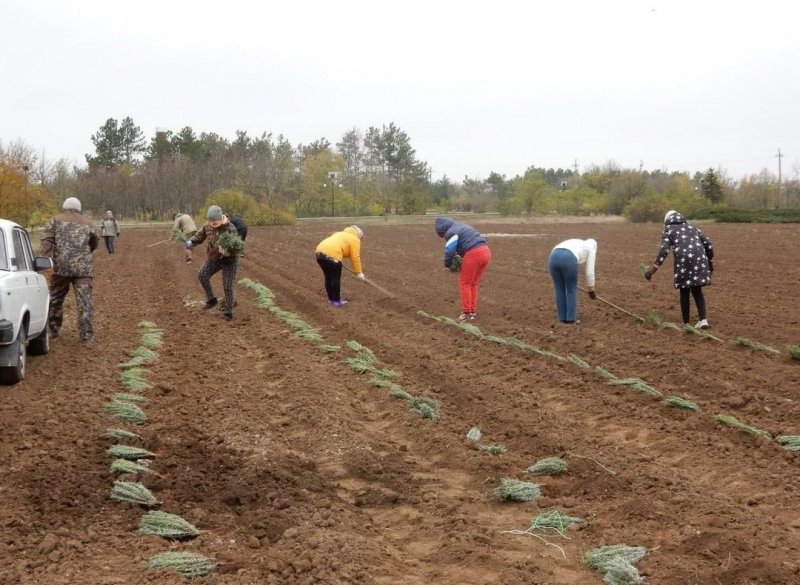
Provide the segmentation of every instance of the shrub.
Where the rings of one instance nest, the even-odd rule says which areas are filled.
[[[272,208],[259,202],[253,197],[243,191],[235,189],[219,189],[210,194],[204,203],[201,214],[196,218],[201,225],[206,221],[205,211],[212,205],[219,205],[226,215],[237,215],[243,218],[246,223],[251,226],[286,224],[294,224],[294,218],[288,210]]]

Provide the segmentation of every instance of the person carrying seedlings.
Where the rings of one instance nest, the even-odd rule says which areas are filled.
[[[340,295],[342,266],[343,258],[350,258],[353,272],[360,281],[365,282],[366,278],[363,272],[360,255],[363,232],[358,226],[353,225],[335,233],[321,241],[316,248],[316,259],[324,275],[324,282],[329,305],[335,308],[343,307],[348,301],[342,300]]]
[[[596,299],[595,286],[595,266],[597,251],[597,242],[593,239],[568,239],[556,245],[551,251],[548,261],[548,269],[554,286],[557,317],[561,323],[575,325],[581,322],[577,319],[578,305],[578,298],[577,294],[579,266],[585,263],[585,277],[588,294],[592,300]]]
[[[491,252],[486,241],[477,230],[466,224],[459,223],[447,217],[440,217],[435,220],[435,230],[437,235],[445,240],[444,251],[444,266],[449,269],[457,256],[461,258],[461,265],[459,275],[459,288],[462,311],[458,319],[462,321],[473,320],[477,317],[478,285],[491,260]]]
[[[120,231],[118,223],[114,216],[112,211],[108,210],[101,224],[102,230],[102,235],[104,239],[107,251],[111,255],[115,253],[115,239],[120,235]]]
[[[694,326],[703,330],[709,327],[704,296],[702,288],[711,284],[711,277],[714,253],[711,241],[704,233],[695,226],[687,222],[683,214],[671,209],[665,214],[661,246],[653,263],[644,274],[648,282],[666,259],[671,250],[674,260],[674,272],[673,277],[674,287],[680,290],[680,304],[684,326],[689,325],[690,315],[690,294],[694,299],[698,313],[699,322]]]
[[[218,305],[218,300],[214,293],[209,279],[218,272],[222,271],[223,288],[225,297],[225,311],[221,317],[229,322],[233,318],[235,280],[242,244],[235,227],[222,212],[219,206],[213,205],[208,208],[207,215],[207,221],[195,235],[186,241],[185,246],[188,250],[206,240],[207,244],[207,259],[198,273],[198,278],[207,296],[207,301],[203,309],[210,309]]]
[[[197,232],[197,228],[195,223],[191,216],[185,213],[177,212],[174,216],[174,222],[172,228],[173,238],[179,241],[185,241],[193,237]],[[192,247],[184,247],[184,257],[187,264],[192,262]]]
[[[99,240],[91,221],[81,214],[81,203],[76,197],[68,197],[62,204],[63,212],[48,221],[42,232],[40,254],[53,259],[54,267],[50,282],[50,301],[48,323],[51,337],[57,338],[63,322],[63,304],[71,285],[74,291],[78,313],[78,322],[81,341],[86,345],[91,344],[93,337],[93,307],[92,296],[93,268],[92,253],[97,247]]]

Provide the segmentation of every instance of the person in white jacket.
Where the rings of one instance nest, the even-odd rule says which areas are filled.
[[[593,239],[568,239],[555,246],[551,251],[548,262],[548,269],[552,278],[555,292],[555,300],[558,319],[565,324],[579,324],[577,317],[578,301],[577,294],[579,266],[585,263],[585,278],[589,297],[594,300],[597,296],[594,290],[595,284],[595,266],[597,251],[597,242]]]

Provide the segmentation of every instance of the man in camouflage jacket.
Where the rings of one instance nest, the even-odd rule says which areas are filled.
[[[79,328],[81,340],[86,344],[91,343],[93,335],[92,321],[93,317],[92,294],[93,268],[92,253],[98,246],[99,238],[94,229],[92,222],[81,214],[81,203],[77,198],[71,197],[64,201],[61,214],[55,216],[45,225],[41,240],[41,255],[51,257],[54,263],[54,268],[50,283],[50,294],[49,325],[51,337],[57,337],[63,322],[63,304],[71,284],[74,290],[77,303]]]

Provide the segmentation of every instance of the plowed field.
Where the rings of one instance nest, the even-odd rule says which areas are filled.
[[[787,345],[800,343],[796,226],[704,225],[716,248],[714,284],[705,291],[715,341],[637,321],[604,303],[581,296],[579,327],[555,326],[552,290],[545,266],[551,246],[571,236],[598,239],[597,293],[604,299],[645,318],[654,310],[666,321],[680,322],[677,292],[672,288],[671,260],[647,283],[639,266],[652,260],[659,245],[660,227],[612,222],[583,223],[472,221],[489,239],[494,257],[482,284],[477,325],[484,336],[511,338],[564,357],[577,356],[590,368],[493,341],[417,313],[455,318],[459,312],[456,276],[441,268],[442,241],[434,235],[431,219],[423,224],[364,224],[364,268],[368,278],[396,295],[393,299],[346,273],[342,280],[347,306],[336,310],[326,305],[321,272],[314,259],[315,244],[343,224],[329,221],[251,230],[238,274],[269,287],[277,305],[318,329],[324,341],[303,341],[272,312],[257,306],[254,292],[238,285],[234,320],[229,323],[199,306],[205,299],[195,277],[205,253],[186,266],[179,244],[148,245],[166,237],[165,229],[124,230],[115,256],[96,251],[95,344],[87,349],[78,342],[73,297],[68,299],[65,326],[48,356],[31,358],[28,380],[0,392],[0,583],[21,585],[183,583],[177,573],[144,568],[151,555],[168,550],[196,551],[220,562],[209,582],[221,584],[601,584],[603,577],[581,561],[587,549],[615,543],[646,547],[650,552],[637,566],[650,584],[795,584],[800,582],[800,459],[766,436],[752,436],[714,420],[723,412],[773,436],[800,434],[800,362],[789,359]],[[143,509],[111,500],[107,428],[119,426],[103,409],[114,393],[123,392],[118,367],[139,344],[142,320],[155,322],[165,333],[158,361],[147,367],[146,424],[133,428],[142,438],[131,443],[157,453],[151,465],[161,475],[142,478],[165,510],[194,523],[203,533],[191,542],[172,542],[136,533]],[[407,392],[439,401],[438,419],[425,419],[345,364],[350,339],[370,349]],[[556,507],[585,521],[562,537],[554,533],[521,534],[539,512]],[[528,503],[499,503],[493,491],[504,476],[540,483],[542,498]],[[562,455],[570,468],[557,478],[524,473],[538,459]],[[605,383],[596,366],[620,378],[640,378],[663,394],[659,397]],[[474,425],[483,432],[482,445],[502,444],[507,450],[498,456],[481,450],[465,436]],[[666,395],[692,399],[701,409],[695,413],[666,406]],[[774,347],[779,354],[736,345],[738,336]],[[342,347],[326,354],[322,344]]]

